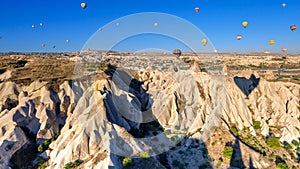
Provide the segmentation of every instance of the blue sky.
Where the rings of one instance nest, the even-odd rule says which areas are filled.
[[[0,21],[0,52],[13,51],[77,51],[81,50],[87,40],[100,28],[114,20],[130,14],[145,12],[158,12],[171,14],[187,20],[196,26],[208,37],[210,42],[221,52],[252,52],[268,50],[275,52],[281,52],[281,47],[286,47],[289,53],[300,53],[300,29],[292,33],[289,28],[292,24],[300,25],[300,0],[205,0],[191,1],[169,0],[94,0],[86,0],[87,5],[87,9],[81,9],[79,0],[11,0],[1,2]],[[137,45],[141,48],[158,48],[160,44],[153,38],[147,38],[147,43],[140,43],[144,39],[140,37],[138,38],[132,38],[128,42],[128,51],[132,46]],[[249,21],[249,25],[246,29],[241,26],[241,22],[245,20]],[[244,37],[240,42],[235,39],[238,33]],[[275,45],[271,46],[267,43],[271,39],[275,39]],[[195,7],[201,8],[199,13],[194,12]],[[284,8],[281,6],[282,2],[288,5]],[[194,37],[199,39],[199,45],[201,45],[201,37]],[[127,45],[119,45],[125,50]],[[38,26],[40,22],[44,23],[43,27]],[[36,25],[34,29],[30,28],[32,24]],[[68,43],[64,42],[67,38],[71,41]],[[168,43],[164,39],[161,45]],[[40,46],[43,42],[47,45],[44,47]],[[151,39],[155,42],[151,44]],[[56,48],[51,48],[54,44]],[[176,48],[176,42],[173,47]],[[186,31],[182,28],[182,32]],[[169,43],[172,44],[173,39]]]

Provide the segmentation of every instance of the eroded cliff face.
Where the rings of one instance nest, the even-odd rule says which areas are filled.
[[[299,106],[300,90],[300,85],[286,82],[270,82],[261,78],[256,88],[251,92],[247,98],[236,84],[231,76],[212,76],[207,73],[187,70],[178,72],[171,70],[164,72],[148,69],[136,74],[134,79],[124,71],[116,71],[108,78],[98,79],[89,83],[84,83],[80,81],[66,81],[60,85],[58,91],[48,90],[46,83],[36,81],[27,86],[20,86],[11,82],[0,82],[0,168],[4,168],[15,164],[10,158],[31,146],[43,145],[45,140],[52,140],[50,146],[40,152],[27,152],[33,155],[30,165],[35,166],[39,165],[38,159],[44,158],[48,168],[62,168],[67,164],[80,159],[80,168],[107,168],[111,166],[122,168],[122,156],[135,158],[140,156],[144,152],[152,156],[151,163],[161,167],[166,166],[173,168],[179,167],[177,161],[189,168],[210,164],[214,168],[217,164],[218,156],[210,155],[216,162],[210,161],[209,152],[205,148],[214,148],[208,145],[216,141],[214,136],[215,130],[223,130],[224,136],[235,138],[229,132],[229,128],[234,126],[242,133],[248,131],[253,136],[264,142],[263,138],[271,136],[279,137],[281,142],[299,141],[300,133],[300,110]],[[254,150],[243,140],[242,134],[238,140],[242,146],[242,153],[253,153],[253,166],[259,168],[274,167],[275,163],[266,157],[273,152],[265,150],[266,156],[259,158],[260,152]],[[248,78],[253,74],[258,76],[255,72],[249,71],[239,75]],[[223,149],[225,142],[217,144],[216,149]],[[255,122],[260,122],[259,128],[253,127]],[[287,164],[293,164],[293,159],[288,159]],[[226,167],[230,165],[225,162],[221,166]],[[285,150],[275,150],[279,154]],[[249,166],[248,161],[245,166]]]

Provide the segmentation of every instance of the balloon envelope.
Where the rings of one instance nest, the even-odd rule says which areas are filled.
[[[297,26],[295,25],[291,25],[290,28],[293,33],[297,28]]]
[[[203,38],[201,42],[202,44],[202,45],[206,46],[208,42],[208,40],[204,38]]]
[[[194,11],[198,13],[200,9],[197,7],[193,10],[196,10]]]
[[[43,25],[43,23],[38,24],[42,27]]]
[[[242,39],[242,35],[237,35],[237,40],[241,40]]]
[[[87,6],[87,4],[83,2],[82,4],[81,2],[81,6],[84,10]]]
[[[248,25],[248,22],[247,21],[243,21],[242,24],[242,25],[245,29]]]
[[[275,43],[275,41],[274,40],[270,40],[269,43],[270,45],[274,45]]]
[[[179,57],[179,55],[180,57],[182,53],[180,49],[175,49],[174,51],[173,49],[173,54]]]
[[[286,7],[286,4],[284,3],[283,2],[282,7]]]
[[[286,48],[282,48],[282,52],[286,52],[288,50]]]
[[[45,44],[43,42],[42,47],[45,47]]]
[[[158,23],[154,23],[154,26],[157,27],[158,25]]]

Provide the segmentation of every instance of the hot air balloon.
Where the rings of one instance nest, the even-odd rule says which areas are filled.
[[[180,49],[175,49],[174,51],[173,49],[173,54],[179,57],[180,57],[182,53]]]
[[[242,35],[237,35],[237,40],[241,40],[242,39]]]
[[[83,2],[82,4],[81,2],[81,6],[84,10],[87,6],[87,4]]]
[[[158,25],[158,23],[154,23],[154,26],[157,27]]]
[[[200,9],[197,7],[193,10],[196,10],[194,11],[198,13]]]
[[[286,7],[286,3],[284,3],[283,2],[282,7]]]
[[[285,48],[280,49],[283,51],[281,52],[285,52],[284,53],[288,50]]]
[[[66,43],[69,43],[69,40],[67,38]]]
[[[46,44],[42,43],[42,47],[45,47],[45,45]]]
[[[35,25],[33,25],[30,27],[35,28]]]
[[[247,21],[243,21],[242,24],[242,25],[245,29],[248,25],[248,22]]]
[[[42,27],[43,25],[43,23],[38,24]]]
[[[206,46],[208,42],[208,40],[204,38],[203,38],[201,42],[203,46]]]
[[[295,25],[291,25],[290,28],[293,33],[297,28],[297,26]]]
[[[271,46],[275,44],[275,41],[274,40],[270,40],[269,43]]]

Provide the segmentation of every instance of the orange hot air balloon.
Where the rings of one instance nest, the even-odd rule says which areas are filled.
[[[180,49],[175,49],[174,51],[173,49],[173,54],[179,57],[179,55],[180,57],[182,53]]]
[[[290,28],[293,33],[297,28],[297,26],[295,25],[291,25]]]
[[[274,40],[270,40],[269,43],[271,46],[275,44],[275,41]]]
[[[197,7],[193,10],[196,10],[194,11],[198,13],[200,9]]]
[[[43,42],[42,47],[45,47],[45,44]]]
[[[237,40],[241,40],[242,39],[242,35],[237,35]]]
[[[81,6],[84,10],[87,6],[87,4],[83,2],[82,4],[81,2]]]
[[[281,52],[285,52],[284,53],[288,50],[285,48],[280,49],[283,51]]]

